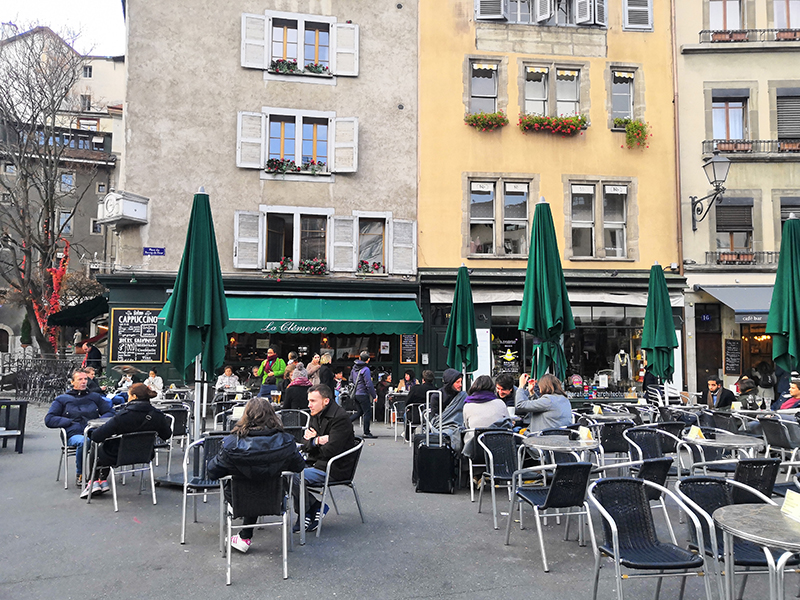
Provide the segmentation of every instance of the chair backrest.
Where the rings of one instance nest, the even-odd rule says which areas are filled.
[[[538,432],[539,435],[548,436],[567,436],[573,440],[579,439],[579,435],[577,431],[571,429],[563,428],[548,428],[542,430]]]
[[[561,463],[556,466],[545,502],[542,508],[564,508],[582,505],[586,498],[586,493],[593,464],[586,462],[575,462],[573,463]]]
[[[631,418],[635,425],[643,425],[643,419],[640,411],[637,407],[637,405],[631,404],[622,405],[622,408],[631,414]]]
[[[767,443],[771,446],[782,448],[792,448],[793,446],[789,438],[787,429],[780,419],[768,417],[759,417],[758,420],[762,427],[762,431]]]
[[[658,541],[650,506],[643,480],[631,478],[608,478],[596,481],[593,485],[591,492],[595,500],[601,505],[616,523],[618,534],[619,546],[621,550],[650,546],[655,545]],[[613,542],[612,530],[608,522],[603,518],[603,527],[606,546],[612,547]]]
[[[661,458],[653,458],[644,460],[636,475],[637,478],[653,482],[661,486],[665,486],[669,472],[674,460],[670,457],[663,457]],[[660,491],[654,488],[646,488],[645,492],[649,500],[653,501],[659,499],[661,495]]]
[[[759,458],[751,459],[740,459],[737,464],[733,479],[738,482],[745,484],[759,491],[767,496],[771,496],[775,482],[777,478],[780,467],[780,460],[776,458]],[[740,491],[738,488],[734,490],[734,497],[735,503],[745,503],[747,499],[743,499]]]
[[[166,415],[171,415],[174,419],[173,428],[172,426],[173,437],[180,437],[188,435],[190,408],[185,405],[179,405],[177,406],[172,406],[161,411]]]
[[[219,431],[213,433],[207,432],[202,441],[202,460],[195,464],[199,471],[194,474],[204,480],[208,479],[208,463],[220,452],[225,435]]]
[[[733,504],[732,488],[724,478],[704,476],[692,476],[678,481],[676,490],[694,503],[707,515],[713,515],[713,512],[719,508]],[[706,518],[701,518],[704,539],[710,541],[710,529]],[[716,531],[718,545],[722,543],[722,536],[721,531]],[[692,531],[693,541],[697,541],[696,533]],[[689,504],[690,508],[697,513],[697,508]],[[698,512],[698,516],[704,516]]]
[[[392,409],[396,415],[396,419],[405,419],[405,409],[407,400],[397,400],[392,403]]]
[[[510,431],[488,431],[479,435],[476,431],[479,446],[485,451],[487,462],[490,461],[493,468],[494,475],[498,477],[507,478],[511,478],[513,473],[518,467],[518,448],[520,444],[520,437],[516,434]]]
[[[599,423],[593,427],[602,446],[605,453],[625,453],[629,451],[628,441],[622,435],[624,431],[634,426],[633,421],[623,420],[621,421],[614,421]]]
[[[150,431],[143,431],[123,434],[119,436],[114,436],[108,440],[119,439],[119,445],[115,467],[129,465],[147,463],[152,460],[157,436],[156,432]]]
[[[731,413],[719,411],[712,411],[712,415],[715,428],[723,429],[732,433],[739,433],[738,420]]]
[[[418,425],[422,424],[422,418],[421,409],[424,405],[417,403],[413,403],[405,405],[405,419],[409,424],[414,425]]]
[[[310,420],[310,414],[305,411],[297,409],[283,409],[276,412],[285,427],[308,427]]]
[[[623,433],[623,437],[629,442],[632,460],[643,460],[655,458],[662,458],[665,453],[662,446],[662,439],[663,437],[659,431],[647,426],[626,429]]]
[[[337,478],[335,481],[331,480],[328,485],[339,484],[346,484],[353,481],[357,469],[364,443],[363,439],[355,437],[356,445],[352,448],[332,458],[327,462],[329,466],[335,461],[347,456],[352,456],[352,460],[351,467],[346,477]]]
[[[232,509],[232,518],[282,515],[284,511],[284,480],[282,474],[272,477],[255,480],[235,477],[231,479],[231,497],[230,502]]]
[[[688,426],[682,421],[670,421],[666,422],[662,422],[651,425],[655,429],[668,433],[670,435],[662,438],[662,445],[664,452],[668,453],[675,452],[683,431]]]

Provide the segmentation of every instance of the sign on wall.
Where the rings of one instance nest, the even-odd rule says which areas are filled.
[[[741,340],[737,339],[725,339],[724,342],[725,346],[724,367],[724,371],[726,375],[739,375],[741,372]]]
[[[157,319],[161,309],[157,308],[112,308],[111,312],[109,341],[110,349],[109,363],[158,363],[163,362],[162,339],[157,327]]]
[[[400,364],[417,364],[418,360],[417,334],[401,334],[401,355]]]

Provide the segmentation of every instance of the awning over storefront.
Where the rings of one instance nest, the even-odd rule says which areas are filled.
[[[569,300],[573,304],[585,303],[592,304],[604,304],[638,306],[647,306],[647,292],[625,292],[577,291],[568,289]],[[494,304],[506,302],[522,302],[522,288],[517,289],[497,288],[482,288],[475,286],[473,290],[473,303],[478,304]],[[431,287],[430,292],[431,304],[451,304],[453,297],[453,288]],[[684,303],[683,295],[674,293],[669,296],[672,307],[682,307]]]
[[[94,318],[108,312],[108,302],[104,296],[98,296],[94,298],[73,306],[67,307],[56,313],[54,313],[48,317],[47,324],[51,326],[83,326]]]
[[[766,323],[773,291],[773,285],[746,285],[724,286],[713,286],[699,285],[698,287],[735,311],[735,323]]]

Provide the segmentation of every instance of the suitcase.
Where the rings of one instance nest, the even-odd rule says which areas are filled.
[[[432,443],[430,439],[430,431],[427,432],[416,451],[415,465],[416,469],[416,492],[433,493],[454,493],[456,481],[456,465],[455,456],[450,445],[449,439],[445,439],[440,429],[438,443]],[[440,408],[439,414],[441,414],[441,392],[432,390],[428,392],[426,400],[427,407],[430,408],[430,399],[432,394],[437,394],[439,398]]]
[[[413,439],[413,459],[412,478],[412,482],[415,486],[417,482],[417,459],[419,447],[426,442],[427,434],[414,434]],[[452,448],[449,434],[443,434],[443,443],[444,445]],[[434,439],[434,446],[436,444]]]

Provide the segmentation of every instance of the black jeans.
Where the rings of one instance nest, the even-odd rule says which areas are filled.
[[[357,412],[350,417],[352,423],[363,415],[364,419],[363,424],[363,434],[370,434],[370,424],[372,415],[371,398],[367,395],[355,395]]]

